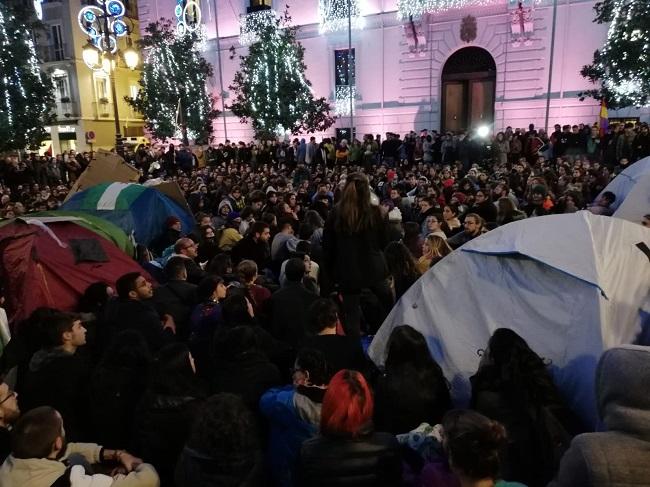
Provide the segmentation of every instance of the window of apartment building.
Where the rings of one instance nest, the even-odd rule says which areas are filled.
[[[108,103],[108,80],[106,76],[102,74],[96,73],[94,75],[95,89],[96,97],[98,102],[103,103]]]
[[[335,74],[335,86],[355,86],[355,50],[354,48],[350,50],[344,49],[334,50]]]
[[[51,35],[51,48],[52,50],[51,55],[53,59],[57,61],[64,60],[65,56],[64,41],[62,33],[62,27],[60,24],[51,25],[50,31]]]
[[[137,96],[139,92],[139,86],[137,85],[130,85],[129,88],[130,97],[135,99]]]
[[[67,72],[60,69],[56,69],[52,74],[52,76],[55,87],[56,93],[55,91],[56,96],[59,101],[68,102],[70,101],[70,94],[69,81]]]

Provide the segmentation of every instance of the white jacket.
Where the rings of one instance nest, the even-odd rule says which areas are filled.
[[[10,455],[0,467],[0,487],[49,487],[60,477],[65,473],[66,465],[60,461],[49,459],[17,459]],[[71,470],[70,477],[71,487],[159,487],[159,479],[155,470],[150,464],[141,464],[132,472],[127,475],[117,475],[113,477],[101,474],[90,475],[86,474],[82,466],[74,466]],[[99,454],[102,448],[98,445],[87,443],[69,443],[63,460],[73,454],[81,454],[89,463],[100,463]]]

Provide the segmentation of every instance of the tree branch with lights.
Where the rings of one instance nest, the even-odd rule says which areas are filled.
[[[580,94],[581,98],[590,97],[600,100],[605,99],[608,105],[613,108],[632,106],[646,106],[650,103],[650,2],[646,0],[604,0],[595,5],[596,16],[595,23],[610,23],[606,41],[603,48],[594,53],[593,63],[582,68],[581,74],[594,83],[601,83],[599,88],[586,91]]]
[[[136,98],[124,97],[130,106],[144,115],[147,129],[158,139],[181,136],[181,125],[186,127],[189,137],[200,143],[207,142],[213,131],[213,121],[220,113],[214,106],[216,98],[208,92],[206,83],[213,74],[213,66],[201,56],[199,48],[200,41],[199,34],[195,32],[188,32],[178,36],[169,19],[149,24],[145,29],[146,35],[138,41],[145,57],[140,83],[141,87]]]
[[[53,113],[55,100],[53,83],[46,74],[40,70],[32,34],[36,23],[31,22],[31,12],[12,9],[0,1],[0,152],[11,150],[21,150],[27,148],[38,148],[41,142],[49,137],[44,128],[55,120]]]
[[[229,108],[244,123],[250,122],[258,139],[275,138],[288,132],[292,134],[321,132],[326,130],[334,124],[335,119],[331,114],[331,108],[325,97],[315,98],[312,91],[311,83],[305,76],[304,48],[296,39],[297,28],[290,26],[291,18],[286,10],[282,17],[267,17],[268,21],[258,23],[255,27],[256,41],[250,45],[248,55],[240,56],[241,64],[230,88],[235,93],[235,97]],[[231,51],[234,58],[234,47]]]

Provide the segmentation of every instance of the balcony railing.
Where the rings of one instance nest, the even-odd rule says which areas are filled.
[[[62,44],[58,45],[38,45],[38,51],[39,57],[42,62],[50,62],[68,60],[72,58],[72,55],[68,44]]]
[[[102,119],[113,118],[113,114],[114,112],[113,107],[113,103],[100,101],[98,102],[93,102],[93,106],[95,119],[101,120]]]
[[[55,113],[58,121],[62,121],[74,119],[79,118],[79,107],[78,103],[70,101],[69,102],[65,101],[57,100],[55,107]]]

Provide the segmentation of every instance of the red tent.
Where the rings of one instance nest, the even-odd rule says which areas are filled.
[[[27,223],[17,220],[0,228],[0,280],[6,300],[6,307],[11,323],[16,323],[28,317],[35,309],[45,306],[67,311],[75,310],[79,298],[90,284],[101,281],[114,286],[117,279],[125,273],[137,271],[149,277],[138,264],[108,240],[85,228],[70,222]]]

